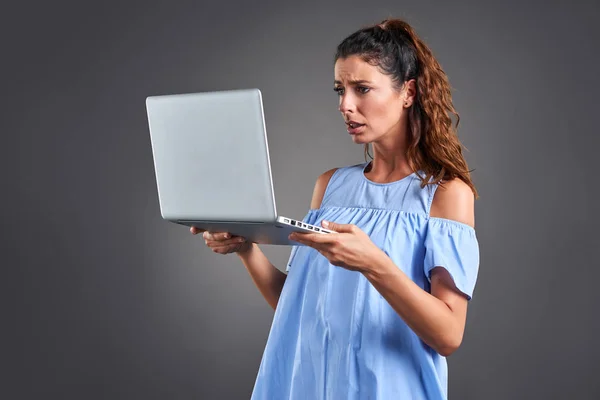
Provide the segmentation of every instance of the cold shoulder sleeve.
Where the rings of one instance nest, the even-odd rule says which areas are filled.
[[[437,267],[443,267],[450,273],[456,287],[467,296],[469,301],[472,297],[479,271],[479,246],[474,228],[468,225],[447,219],[430,217],[425,238],[425,252],[424,271],[427,278],[431,282],[431,270]]]

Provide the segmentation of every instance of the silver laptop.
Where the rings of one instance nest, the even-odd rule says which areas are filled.
[[[292,231],[326,233],[332,232],[321,227],[306,224],[301,221],[277,215],[270,163],[261,92],[257,89],[237,90],[153,96],[146,98],[146,104],[161,214],[164,219],[175,223],[211,231],[223,231],[242,236],[256,243],[286,245],[299,245],[287,237]]]

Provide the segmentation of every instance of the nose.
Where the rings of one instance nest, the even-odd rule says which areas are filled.
[[[342,114],[351,113],[355,112],[356,108],[356,106],[352,96],[347,93],[345,93],[339,97],[339,110]]]

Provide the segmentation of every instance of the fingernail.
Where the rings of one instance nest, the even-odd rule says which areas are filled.
[[[328,227],[329,226],[329,222],[325,220],[324,221],[323,219],[322,224],[324,227]]]

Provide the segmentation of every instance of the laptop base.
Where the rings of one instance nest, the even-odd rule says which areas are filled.
[[[303,245],[295,241],[291,241],[288,237],[292,232],[325,234],[334,232],[317,226],[311,225],[285,217],[278,217],[277,221],[273,222],[227,222],[205,221],[179,220],[171,221],[178,224],[197,228],[201,230],[207,230],[211,232],[228,232],[236,236],[240,236],[244,237],[252,242],[260,244],[283,245]]]

